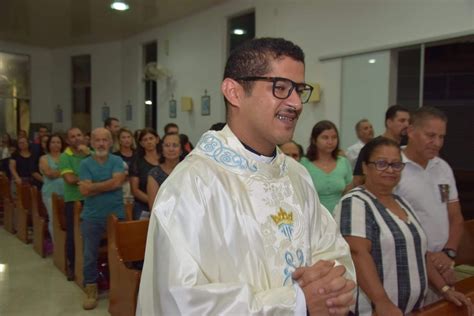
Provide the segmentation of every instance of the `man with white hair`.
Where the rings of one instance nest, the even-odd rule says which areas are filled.
[[[93,154],[81,162],[79,172],[80,181],[79,188],[81,194],[85,197],[83,210],[81,214],[81,230],[83,238],[84,260],[83,270],[85,291],[86,295],[83,304],[83,308],[87,310],[97,307],[97,283],[98,275],[97,264],[100,242],[103,235],[106,230],[108,216],[114,214],[120,219],[125,219],[123,200],[123,196],[121,187],[125,179],[123,160],[118,156],[109,154],[110,147],[112,146],[112,135],[106,128],[96,128],[91,135],[91,144],[94,150]]]
[[[355,144],[351,145],[347,150],[346,155],[352,166],[354,168],[356,162],[359,155],[360,151],[364,146],[369,141],[374,138],[374,132],[372,124],[369,120],[364,118],[358,121],[355,126],[355,129],[358,140]]]

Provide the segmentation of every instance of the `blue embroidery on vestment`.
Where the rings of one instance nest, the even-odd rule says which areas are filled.
[[[296,251],[296,255],[298,262],[295,262],[294,255],[290,251],[286,251],[285,256],[285,260],[287,264],[286,268],[284,270],[284,274],[285,278],[283,283],[284,287],[290,280],[292,285],[293,283],[294,285],[294,280],[292,278],[292,274],[296,269],[297,268],[304,266],[304,255],[302,250],[301,249],[297,249]]]
[[[230,148],[225,146],[219,139],[212,135],[204,135],[196,146],[208,156],[212,158],[217,162],[229,167],[243,169],[247,169],[253,172],[257,171],[256,165],[250,165],[247,159]]]

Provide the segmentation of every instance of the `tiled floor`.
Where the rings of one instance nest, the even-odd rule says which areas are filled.
[[[98,307],[90,311],[82,310],[82,290],[73,282],[68,282],[63,274],[53,264],[52,257],[42,258],[34,251],[31,244],[27,245],[23,243],[0,226],[0,316],[7,316],[25,315],[41,316],[86,315],[90,316],[103,315],[109,315],[107,311],[108,305],[107,293],[101,294]]]

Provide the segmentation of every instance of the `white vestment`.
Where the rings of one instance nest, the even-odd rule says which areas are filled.
[[[161,186],[153,208],[148,231],[145,259],[138,298],[137,315],[233,315],[268,314],[279,315],[294,314],[297,309],[297,301],[305,306],[304,296],[298,286],[293,286],[292,272],[298,267],[311,265],[322,259],[333,260],[347,268],[347,276],[355,281],[355,272],[348,245],[341,236],[331,215],[320,203],[310,177],[305,168],[278,150],[277,155],[270,163],[258,162],[226,125],[222,132],[209,131],[203,135],[196,147]]]

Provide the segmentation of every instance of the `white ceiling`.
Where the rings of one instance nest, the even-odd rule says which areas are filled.
[[[126,0],[130,6],[129,10],[121,12],[110,9],[111,0],[0,0],[0,40],[46,47],[57,47],[101,42],[122,39],[129,36],[189,15],[224,1],[225,0]]]

